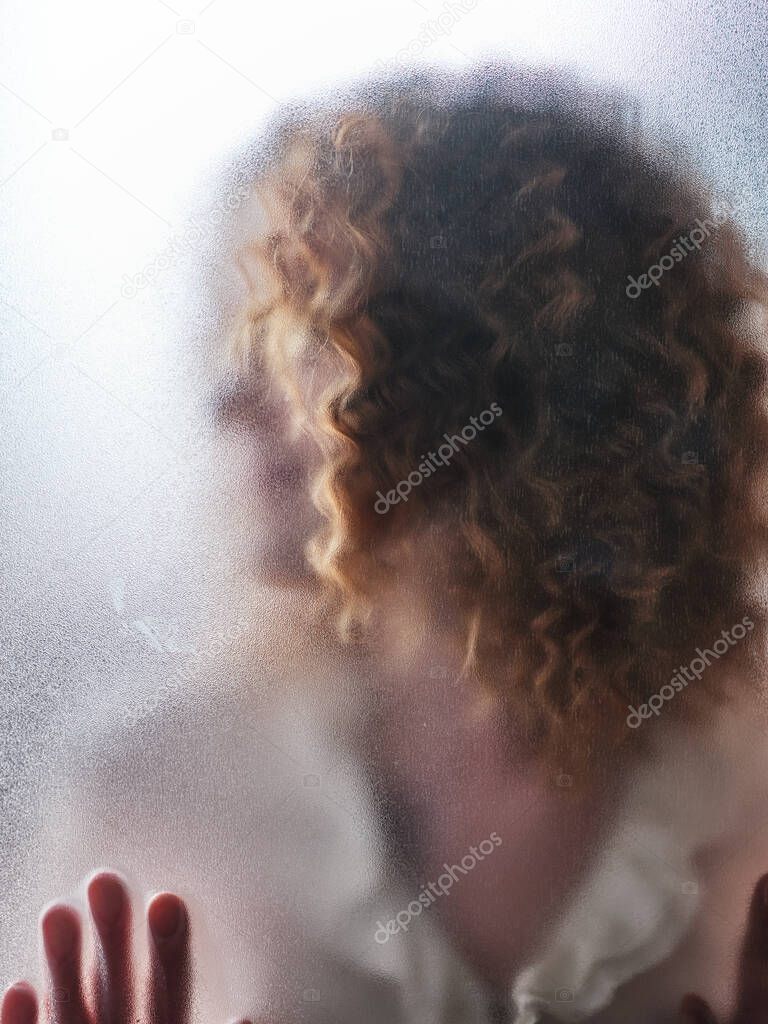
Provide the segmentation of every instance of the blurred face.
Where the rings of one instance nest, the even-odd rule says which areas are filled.
[[[318,460],[317,447],[306,431],[298,427],[282,389],[264,373],[260,373],[220,399],[219,414],[229,433],[239,477],[238,484],[242,487],[249,524],[249,543],[253,544],[254,568],[265,582],[275,585],[296,585],[311,578],[304,557],[305,544],[318,525],[319,517],[310,499],[310,482]]]

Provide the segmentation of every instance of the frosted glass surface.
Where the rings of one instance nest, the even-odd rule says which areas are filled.
[[[478,0],[416,55],[413,44],[424,22],[444,11],[435,0],[263,4],[217,0],[199,6],[150,0],[131,5],[7,1],[4,10],[0,107],[6,143],[0,155],[1,280],[0,421],[2,473],[2,730],[0,744],[0,981],[38,977],[36,922],[40,909],[57,895],[80,899],[86,873],[106,864],[125,872],[139,902],[158,888],[179,889],[198,916],[200,948],[218,951],[203,983],[210,1018],[253,1011],[265,952],[259,945],[268,905],[284,898],[276,865],[259,867],[262,831],[280,834],[281,860],[297,901],[325,881],[306,866],[312,848],[346,837],[332,860],[353,894],[382,852],[342,746],[333,739],[349,711],[345,686],[321,680],[324,734],[298,694],[280,688],[257,633],[282,598],[254,568],[272,543],[250,499],[254,453],[244,438],[222,428],[216,404],[228,382],[223,341],[238,293],[231,230],[219,226],[219,210],[234,172],[247,176],[248,154],[266,118],[282,101],[331,89],[377,66],[436,64],[459,69],[488,54],[576,69],[597,83],[622,85],[638,98],[649,126],[669,125],[732,200],[757,250],[764,246],[768,196],[766,113],[768,22],[764,4],[754,2]],[[358,979],[342,976],[332,994],[316,992],[313,962],[287,1000],[302,1021],[344,1020]],[[399,1021],[390,991],[381,987],[381,1020]],[[287,912],[282,937],[286,950],[303,938]],[[761,871],[746,853],[745,886]],[[259,890],[253,911],[243,912],[244,893]],[[481,1021],[475,1008],[444,1020]]]

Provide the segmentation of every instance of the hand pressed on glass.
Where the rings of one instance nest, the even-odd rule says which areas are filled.
[[[81,922],[78,912],[64,904],[56,904],[45,912],[41,922],[43,945],[49,976],[49,986],[41,1006],[34,988],[26,982],[20,982],[8,989],[3,1000],[0,1024],[37,1024],[39,1018],[46,1024],[115,1024],[144,1021],[154,1024],[188,1024],[190,999],[189,924],[187,911],[182,899],[171,893],[162,893],[154,897],[147,910],[149,965],[147,979],[138,978],[134,970],[130,945],[131,909],[127,890],[116,875],[104,871],[93,878],[88,887],[88,900],[97,955],[94,971],[87,977],[83,967]]]

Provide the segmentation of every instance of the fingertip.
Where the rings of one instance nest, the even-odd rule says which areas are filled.
[[[758,881],[755,888],[755,893],[754,906],[756,910],[764,911],[768,909],[768,873],[765,873]]]
[[[92,914],[97,923],[107,926],[114,926],[120,921],[128,905],[128,896],[125,884],[118,874],[110,871],[99,871],[90,880],[87,887],[88,902]]]
[[[37,1016],[37,996],[33,987],[25,981],[20,981],[10,986],[4,993],[0,1007],[0,1021],[4,1024],[35,1024]]]
[[[81,931],[79,914],[73,908],[65,904],[54,904],[43,912],[40,923],[45,951],[48,958],[57,962],[71,957],[79,951]]]
[[[21,980],[14,983],[7,988],[3,996],[3,1003],[10,997],[19,1000],[23,999],[36,1002],[36,993],[34,988],[28,981]]]
[[[152,966],[150,988],[150,1021],[183,1024],[189,1020],[189,928],[187,911],[184,903],[175,893],[161,892],[153,897],[147,909],[148,928],[152,950]]]
[[[759,949],[764,956],[768,938],[768,873],[766,873],[755,884],[749,904],[745,937],[745,950],[752,950]]]
[[[147,909],[147,920],[153,936],[156,940],[165,943],[180,939],[185,935],[187,928],[187,912],[184,902],[175,894],[168,892],[161,892],[153,897]]]

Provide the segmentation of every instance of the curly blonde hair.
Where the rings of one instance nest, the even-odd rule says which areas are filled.
[[[309,547],[310,562],[347,625],[365,620],[410,541],[431,537],[458,608],[469,670],[502,700],[539,750],[588,749],[627,739],[626,706],[644,701],[703,645],[746,614],[763,621],[750,583],[766,539],[760,492],[766,456],[765,363],[753,323],[766,304],[766,282],[733,223],[725,223],[640,296],[630,299],[626,285],[712,213],[712,198],[692,171],[675,169],[641,139],[622,101],[566,86],[558,91],[547,76],[477,75],[452,79],[427,76],[353,90],[335,103],[320,102],[286,111],[272,129],[258,180],[265,224],[247,253],[261,267],[246,310],[245,349],[262,355],[300,407],[324,454],[313,494],[324,525]],[[417,469],[425,453],[495,401],[504,414],[384,516],[374,509],[376,498]],[[325,359],[325,388],[306,387],[308,365]],[[718,693],[724,673],[713,667],[696,690]],[[686,698],[670,703],[672,713],[688,713],[696,702]]]

